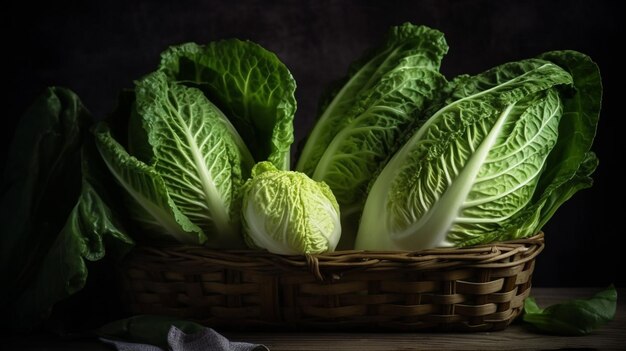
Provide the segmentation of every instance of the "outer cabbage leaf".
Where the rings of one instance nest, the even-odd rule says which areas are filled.
[[[573,85],[561,87],[560,93],[563,103],[563,114],[559,127],[559,139],[547,159],[545,169],[540,178],[532,200],[525,209],[512,218],[502,231],[509,234],[501,239],[523,237],[534,234],[541,229],[554,214],[559,207],[579,190],[591,187],[593,183],[591,176],[599,164],[596,155],[590,150],[596,131],[601,104],[602,90],[600,73],[596,64],[586,55],[573,51],[554,51],[539,55],[541,59],[548,60],[558,65],[571,74],[573,81]],[[486,236],[484,240],[496,240],[498,235]]]
[[[168,235],[183,243],[204,243],[207,239],[202,230],[185,216],[176,205],[167,192],[164,180],[154,168],[129,155],[123,147],[112,136],[107,125],[102,121],[95,130],[96,142],[101,156],[111,173],[118,183],[125,191],[131,203],[127,208],[131,211],[131,217],[143,226],[155,234]]]
[[[558,138],[558,124],[563,108],[557,87],[572,84],[571,76],[557,65],[541,60],[528,60],[502,65],[475,77],[457,80],[449,103],[434,114],[393,157],[373,184],[366,203],[357,238],[357,249],[400,249],[417,250],[436,246],[467,245],[516,236],[506,229],[531,201],[547,159]]]
[[[434,99],[445,82],[444,77],[437,72],[420,66],[407,66],[400,64],[371,89],[360,94],[359,102],[343,116],[343,128],[337,133],[324,152],[315,169],[312,176],[314,180],[326,182],[331,188],[341,206],[344,215],[360,210],[364,201],[367,187],[372,177],[380,167],[381,163],[394,151],[399,137],[416,121],[427,104]]]
[[[544,309],[540,308],[532,297],[527,298],[524,303],[524,310],[523,321],[532,326],[534,330],[549,334],[556,335],[578,336],[589,334],[598,328],[614,319],[617,308],[617,291],[613,285],[589,298],[583,299],[573,299],[552,305]]]
[[[97,261],[104,258],[105,253],[120,258],[128,252],[134,244],[113,209],[115,200],[108,196],[112,190],[108,185],[108,181],[101,178],[102,165],[92,140],[87,140],[82,151],[82,178],[81,193],[75,206],[67,218],[64,226],[44,257],[40,268],[28,288],[14,303],[14,307],[17,312],[13,317],[13,322],[19,326],[30,326],[35,324],[48,314],[54,304],[81,290],[85,286],[88,276],[88,261]]]
[[[161,177],[170,197],[180,211],[207,234],[208,240],[207,245],[219,247],[237,247],[243,245],[239,231],[240,188],[247,177],[254,162],[242,140],[228,120],[198,89],[186,87],[172,82],[161,72],[156,72],[137,83],[136,90],[137,98],[136,102],[137,110],[143,121],[143,127],[147,134],[149,143],[152,147],[154,169]]]
[[[0,308],[10,329],[28,329],[34,326],[48,315],[55,303],[82,289],[87,278],[87,261],[101,260],[105,253],[122,256],[132,244],[123,227],[116,219],[111,209],[113,202],[104,190],[107,181],[98,177],[100,164],[92,140],[85,137],[87,125],[91,122],[91,116],[74,93],[67,89],[55,87],[48,89],[38,98],[19,122],[11,148],[5,170],[2,189],[2,233],[0,240],[1,278],[5,285],[1,295]]]
[[[417,26],[407,23],[400,26],[392,27],[389,32],[386,41],[381,47],[353,65],[348,79],[334,95],[317,120],[313,129],[308,137],[297,163],[296,170],[313,176],[327,149],[340,132],[349,127],[355,116],[347,117],[357,104],[361,103],[361,110],[366,108],[361,101],[369,96],[383,92],[385,87],[388,89],[404,85],[397,83],[393,85],[388,81],[381,86],[378,93],[366,92],[376,86],[384,76],[395,70],[402,70],[412,67],[419,67],[424,71],[438,72],[441,61],[448,48],[442,33],[424,26]],[[402,78],[407,80],[426,77],[426,86],[421,90],[418,82],[413,82],[413,88],[419,93],[417,105],[422,104],[423,97],[433,86],[435,77],[431,74],[417,74],[417,77],[410,77],[416,70],[411,70],[406,76],[396,75],[395,80]],[[399,101],[390,100],[394,109]],[[394,92],[387,90],[387,94]],[[400,114],[406,113],[400,110]],[[378,100],[374,98],[372,102]]]
[[[563,136],[558,141],[548,158],[546,171],[542,175],[539,185],[540,190],[536,207],[541,203],[541,215],[536,230],[544,226],[561,204],[568,200],[573,194],[579,190],[590,187],[593,183],[591,176],[598,164],[598,160],[595,154],[590,151],[596,132],[601,107],[602,93],[602,86],[599,68],[587,55],[574,51],[555,51],[541,54],[539,58],[550,61],[558,65],[570,73],[573,79],[573,91],[564,91],[563,96],[564,112],[559,128],[559,134]]]
[[[276,55],[251,42],[233,39],[214,42],[203,46],[192,43],[171,47],[162,54],[160,70],[176,81],[194,83],[202,89],[210,100],[218,106],[230,120],[248,146],[257,162],[268,160],[274,163],[278,168],[288,170],[290,162],[290,148],[293,141],[293,120],[296,109],[296,101],[294,95],[296,86],[295,81],[287,68]]]
[[[2,279],[8,288],[2,292],[13,296],[22,291],[55,239],[72,209],[80,192],[80,149],[85,129],[91,118],[88,112],[74,93],[64,88],[48,88],[42,95],[38,97],[20,120],[8,153],[3,176],[1,222],[2,230],[0,252]],[[72,199],[69,201],[59,201],[59,199]],[[56,206],[48,206],[57,202]]]

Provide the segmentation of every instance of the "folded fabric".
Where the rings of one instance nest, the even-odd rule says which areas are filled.
[[[186,334],[175,326],[171,326],[167,336],[167,342],[171,351],[270,351],[266,346],[242,342],[231,342],[223,336],[210,328],[204,328],[194,333]],[[159,347],[147,344],[134,343],[104,338],[99,338],[103,342],[115,346],[118,351],[167,351]]]

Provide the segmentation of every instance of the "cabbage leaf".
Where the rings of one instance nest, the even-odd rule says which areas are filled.
[[[290,169],[290,148],[293,141],[293,120],[296,109],[295,91],[296,83],[288,69],[275,54],[252,42],[233,39],[212,42],[204,46],[191,43],[174,46],[162,53],[160,68],[170,79],[181,82],[192,83],[200,87],[207,96],[229,119],[248,146],[256,162],[268,160],[274,163],[278,168],[286,170]]]
[[[183,214],[168,194],[165,183],[159,173],[152,167],[132,156],[114,139],[107,125],[103,121],[96,129],[96,140],[100,154],[117,183],[124,189],[129,205],[126,206],[134,220],[153,233],[161,233],[162,236],[171,235],[178,241],[184,243],[202,243],[206,241],[206,237],[203,231]]]
[[[136,87],[138,113],[142,116],[144,125],[153,153],[153,166],[157,173],[161,175],[170,196],[178,208],[207,234],[210,246],[230,247],[239,245],[239,218],[240,198],[239,189],[249,174],[254,162],[244,142],[224,114],[204,96],[200,90],[183,86],[169,81],[163,73],[157,72],[141,80]]]
[[[524,302],[524,310],[523,321],[530,325],[535,330],[540,332],[554,335],[577,336],[589,334],[601,326],[609,322],[615,318],[617,307],[617,291],[612,284],[606,289],[597,293],[593,296],[589,298],[573,299],[552,305],[544,309],[540,308],[533,297],[528,297]]]
[[[134,107],[127,113],[131,115],[129,122],[129,143],[135,151],[139,150],[139,158],[129,154],[104,127],[99,128],[98,139],[101,153],[111,171],[133,201],[129,207],[134,218],[156,234],[173,236],[179,242],[204,244],[214,247],[241,247],[243,243],[239,230],[240,187],[249,174],[253,164],[252,157],[235,129],[221,111],[207,99],[199,89],[186,86],[172,81],[162,72],[154,72],[136,83]]]
[[[442,33],[424,26],[415,26],[408,23],[391,29],[385,44],[375,52],[355,64],[348,80],[334,96],[318,119],[306,142],[298,161],[296,170],[307,174],[315,180],[326,182],[334,192],[345,216],[360,210],[363,202],[368,184],[384,160],[394,152],[401,135],[421,118],[423,110],[438,96],[446,81],[438,71],[443,56],[448,48]]]
[[[51,87],[38,97],[19,122],[11,147],[2,180],[0,254],[0,277],[5,285],[0,294],[0,310],[9,329],[24,330],[32,328],[49,315],[54,305],[84,287],[88,274],[88,262],[101,260],[105,255],[122,256],[133,246],[133,240],[128,237],[125,227],[118,221],[115,210],[118,204],[107,178],[102,176],[102,165],[87,128],[93,119],[76,94],[65,88]]]

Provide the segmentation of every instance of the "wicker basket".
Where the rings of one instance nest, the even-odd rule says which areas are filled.
[[[529,295],[535,258],[544,248],[543,233],[531,238],[468,248],[436,249],[414,252],[380,252],[342,251],[323,255],[283,256],[257,251],[221,251],[189,246],[158,248],[139,247],[128,258],[123,268],[124,293],[132,313],[172,315],[199,321],[207,325],[224,329],[247,329],[310,330],[314,329],[349,330],[383,330],[414,331],[418,330],[481,331],[505,329],[520,312],[524,299]]]

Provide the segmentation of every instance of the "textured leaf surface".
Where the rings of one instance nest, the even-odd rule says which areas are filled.
[[[387,165],[375,182],[369,194],[357,240],[357,247],[373,249],[399,248],[414,250],[438,246],[471,244],[514,237],[518,234],[506,230],[508,222],[517,222],[516,215],[524,211],[532,198],[549,153],[556,143],[558,126],[563,107],[556,86],[572,84],[571,76],[558,66],[542,60],[529,60],[499,66],[476,77],[462,78],[457,81],[449,103],[433,115],[411,138]]]
[[[293,142],[293,120],[296,109],[296,101],[294,96],[296,84],[287,67],[272,53],[252,42],[232,39],[214,42],[203,46],[192,43],[172,47],[162,54],[160,69],[174,80],[197,84],[206,94],[209,99],[219,107],[230,120],[246,143],[257,162],[269,160],[281,169],[289,170],[290,147]]]
[[[133,204],[127,207],[131,210],[133,218],[149,230],[173,236],[177,240],[184,243],[202,243],[207,239],[199,227],[190,221],[188,217],[184,215],[169,196],[163,179],[153,167],[147,165],[130,155],[126,151],[111,135],[106,125],[102,123],[97,127],[96,139],[99,151],[110,172],[131,199]]]
[[[331,190],[325,183],[313,181],[303,173],[278,170],[270,162],[261,162],[254,167],[252,178],[246,182],[244,189],[244,199],[242,213],[246,241],[250,247],[264,248],[276,254],[291,254],[320,253],[333,251],[338,243],[341,233],[341,227],[339,219],[339,207]]]
[[[253,161],[244,143],[226,117],[199,90],[170,82],[164,74],[156,73],[137,83],[137,109],[143,120],[144,128],[148,135],[148,141],[152,147],[154,169],[162,178],[169,195],[181,212],[204,230],[210,240],[209,244],[224,247],[237,246],[240,239],[239,230],[240,188],[244,180],[249,174]]]
[[[401,100],[390,98],[388,102],[391,108],[389,112],[394,113],[393,109],[399,109],[396,113],[402,122],[407,122],[405,114],[423,106],[424,100],[440,78],[431,73],[424,73],[428,71],[437,72],[442,59],[448,48],[442,33],[424,26],[417,26],[408,23],[390,29],[386,42],[380,48],[353,65],[348,79],[329,102],[316,122],[299,157],[296,169],[312,177],[317,171],[318,179],[322,179],[316,169],[333,141],[343,131],[359,125],[350,126],[356,117],[354,109],[359,102],[361,111],[368,109],[361,101],[373,95],[392,94],[395,87],[402,87],[405,93],[415,89],[416,96],[411,98],[418,105],[406,111],[407,104]],[[420,66],[421,70],[407,70],[407,75],[396,74],[395,78],[389,78],[375,91],[371,92],[384,76],[395,70],[401,70]],[[408,82],[412,79],[422,79],[425,78],[424,87],[418,82]],[[380,98],[374,97],[369,102],[375,104]],[[405,125],[401,123],[394,123],[393,127]],[[386,119],[383,118],[380,123],[384,126]],[[392,128],[389,132],[399,132]],[[377,122],[370,120],[371,124]],[[390,83],[395,80],[395,84]]]

